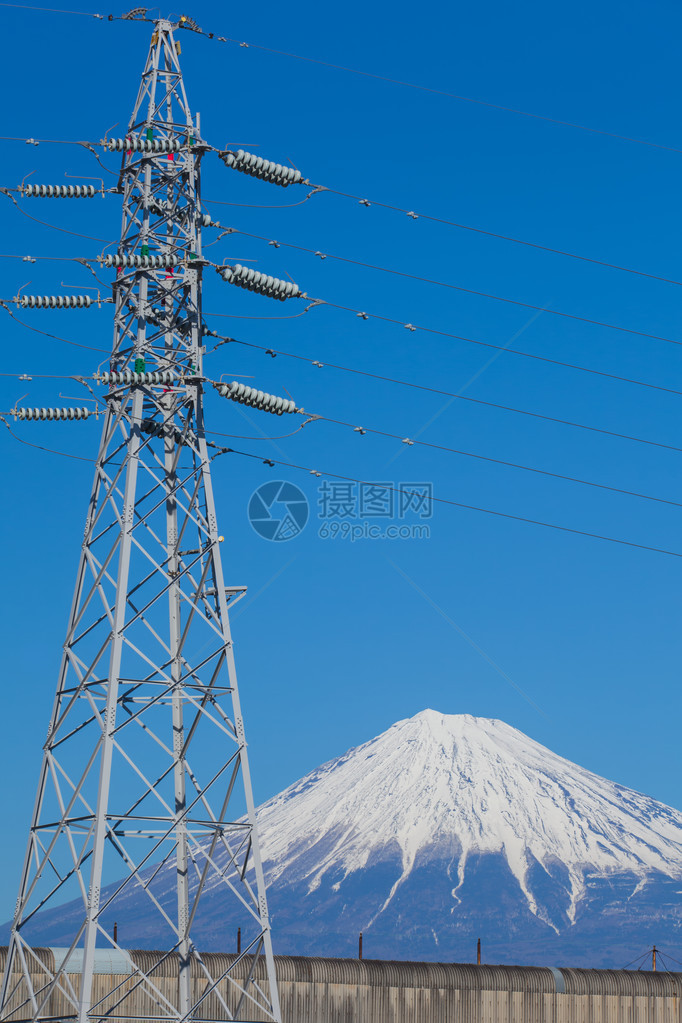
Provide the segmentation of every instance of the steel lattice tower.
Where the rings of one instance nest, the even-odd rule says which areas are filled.
[[[111,384],[58,683],[43,759],[3,984],[2,1020],[132,1020],[132,993],[145,998],[144,1020],[280,1020],[267,907],[227,609],[246,591],[225,584],[204,425],[202,377],[202,278],[200,160],[207,147],[187,103],[172,23],[157,21],[127,137],[131,142],[122,164],[123,221],[115,290],[115,325],[110,371],[134,370],[137,383]],[[114,937],[114,921],[124,919],[127,904],[145,892],[152,945],[177,961],[177,989],[169,993],[149,970],[140,969]],[[212,976],[191,937],[208,899],[218,891],[230,909],[223,926],[223,944],[230,947],[240,925],[244,950],[222,976]],[[59,920],[59,907],[75,899],[79,908],[63,961],[51,974],[30,940],[36,914]],[[129,982],[104,1000],[96,997],[92,974],[102,948],[124,958],[133,972]]]

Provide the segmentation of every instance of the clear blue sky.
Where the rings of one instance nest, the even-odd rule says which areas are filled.
[[[213,463],[228,580],[250,588],[233,624],[257,801],[262,801],[310,769],[426,707],[500,718],[581,765],[680,808],[680,559],[436,504],[429,540],[321,540],[314,505],[326,471],[379,481],[431,482],[438,497],[682,552],[680,509],[318,423],[278,442],[235,440],[234,446],[320,470],[321,478],[227,455]],[[635,144],[182,33],[182,59],[189,98],[211,143],[246,147],[279,162],[293,161],[314,183],[682,281],[679,187],[682,153]],[[351,1],[341,8],[195,3],[188,11],[206,31],[682,149],[678,110],[680,10],[673,2],[435,5],[419,8]],[[296,208],[266,210],[249,205],[292,203],[307,193],[243,178],[210,157],[204,162],[203,196],[246,205],[209,207],[221,223],[254,233],[682,341],[679,288],[323,194]],[[93,466],[21,446],[0,426],[3,479],[3,758],[5,773],[2,918],[12,910],[79,550]],[[209,315],[276,316],[300,310],[228,288],[209,272],[203,301],[209,326],[241,340],[466,394],[489,401],[680,446],[681,397],[514,356],[490,350],[321,307],[298,319],[236,319]],[[206,361],[209,374],[253,374],[254,383],[328,417],[681,502],[680,454],[313,366],[227,345]],[[513,348],[682,390],[680,347],[566,319],[524,309],[233,236],[208,253],[296,280],[311,296],[504,346],[522,330]],[[98,140],[115,121],[124,131],[145,57],[150,26],[0,9],[5,43],[3,136]],[[93,373],[103,356],[53,341],[13,324],[1,309],[4,373]],[[288,543],[268,543],[253,533],[245,513],[250,494],[268,479],[288,479],[302,487],[314,509],[304,533]],[[91,155],[71,147],[2,142],[2,184],[65,182],[64,174],[100,174]],[[27,220],[1,195],[2,253],[94,257],[103,244],[52,231]],[[44,221],[110,241],[117,238],[120,202],[112,196],[85,203],[26,199],[22,207]],[[78,263],[0,261],[3,299],[31,278],[30,293],[74,292],[92,281]],[[24,320],[67,338],[106,349],[112,344],[110,306],[100,310],[25,314]],[[99,428],[93,422],[16,426],[26,439],[94,458]],[[288,423],[211,398],[207,410],[211,429],[231,434],[285,433]],[[27,391],[26,405],[78,404],[81,389],[73,383],[1,378],[3,412]]]

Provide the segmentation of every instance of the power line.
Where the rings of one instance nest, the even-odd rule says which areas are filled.
[[[516,244],[567,257],[580,261],[653,280],[682,287],[682,281],[611,263],[591,257],[545,245],[433,216],[408,210],[375,200],[364,200],[360,197],[325,186],[317,186],[318,190],[357,200],[368,205],[374,205],[397,212],[404,213],[414,219],[422,219]],[[314,193],[312,192],[302,200],[286,204],[267,204],[239,203],[213,199],[203,199],[205,203],[243,208],[274,209],[294,208],[308,202]],[[389,273],[400,274],[400,272],[323,252],[324,257],[348,262]],[[39,220],[24,211],[15,200],[16,207],[26,216],[45,226],[81,237],[99,241],[106,240],[76,233]],[[316,250],[280,241],[280,245],[319,255]],[[235,229],[229,229],[229,233],[237,233],[270,243],[270,239]],[[417,279],[442,286],[456,288],[457,286],[422,278]],[[64,140],[39,140],[43,142],[63,142],[63,144],[87,145],[79,142],[70,143]],[[513,300],[487,295],[485,297],[495,298],[501,301],[513,302]],[[598,324],[616,329],[629,330],[610,324]],[[572,314],[554,312],[555,315],[571,316]],[[100,162],[103,169],[113,173]],[[585,322],[596,323],[599,321],[587,320]],[[17,138],[8,140],[25,141]],[[666,338],[655,338],[662,340],[671,340]],[[8,193],[9,189],[0,189]]]
[[[406,323],[401,320],[374,313],[364,311],[323,300],[317,300],[298,315],[302,315],[317,304],[353,313],[364,319],[374,319],[407,328],[412,331],[418,330],[507,353],[602,377],[680,396],[682,392],[644,381],[615,374],[530,353],[452,333],[412,323]],[[244,319],[287,319],[296,317],[278,316],[273,317],[255,316],[241,316],[237,314],[209,312],[207,316]]]
[[[401,320],[374,313],[364,311],[330,302],[324,300],[321,304],[334,308],[353,313],[364,319],[371,318],[401,326],[413,330],[419,330],[439,336],[446,337],[535,360],[575,370],[672,394],[682,396],[682,391],[677,390],[635,379],[539,355],[522,351],[499,345],[412,323],[405,323]]]
[[[559,479],[661,503],[682,507],[679,502],[674,501],[598,483],[512,462],[438,444],[407,438],[385,431],[367,427],[359,427],[352,423],[337,420],[328,416],[314,415],[306,422],[325,421],[351,429],[362,434],[369,433],[398,440],[411,446],[415,444],[426,447],[539,474]],[[55,379],[82,379],[74,375],[40,374],[41,377]],[[210,431],[218,435],[232,438],[252,440],[259,439],[215,431]],[[303,429],[303,425],[296,430],[276,438],[263,437],[267,440],[288,438]],[[1,376],[24,377],[28,374],[16,374],[2,373]],[[207,379],[208,384],[214,382]]]
[[[232,343],[251,348],[273,356],[281,356],[303,362],[321,368],[328,368],[390,383],[503,411],[535,418],[558,425],[562,425],[625,440],[676,452],[682,454],[682,447],[601,428],[579,422],[567,420],[524,409],[508,406],[467,395],[360,369],[327,362],[321,362],[298,354],[270,348],[250,342],[220,335],[215,332],[208,332],[210,336],[221,339],[212,351],[213,352],[224,343]],[[80,380],[80,376],[72,374],[49,374],[0,372],[0,377],[19,379],[67,379]],[[51,335],[46,335],[71,344],[77,343]],[[18,323],[31,329],[36,329],[21,321],[17,319]]]
[[[652,280],[677,286],[682,286],[682,281],[624,266],[581,254],[504,234],[397,206],[374,199],[369,200],[359,195],[344,192],[326,185],[315,185],[313,191],[300,201],[284,204],[266,204],[240,203],[221,200],[203,198],[205,203],[243,208],[276,209],[292,208],[302,205],[319,192],[327,192],[346,198],[351,198],[366,206],[373,205],[396,212],[402,213],[415,220],[420,219],[516,244]],[[84,146],[94,155],[102,167],[110,173],[115,173],[105,166],[91,147],[97,143],[69,140],[41,139],[26,139],[22,137],[0,137],[0,141],[11,141],[39,143],[49,143]],[[305,184],[310,184],[306,179]]]
[[[304,204],[311,198],[313,193],[311,193],[302,200],[296,202],[285,204],[265,204],[243,203],[229,202],[221,200],[209,199],[204,198],[201,200],[205,203],[235,207],[239,207],[263,209],[283,209],[296,207]]]
[[[678,507],[682,507],[682,503],[591,481],[500,459],[443,445],[410,438],[385,431],[371,428],[333,419],[327,416],[314,417],[320,421],[325,421],[354,430],[359,433],[368,433],[397,440],[409,446],[417,445],[449,453],[463,456],[554,478],[638,498]]]
[[[57,340],[79,348],[102,353],[109,355],[109,350],[83,344],[46,332],[26,323],[18,318],[9,308],[6,302],[0,300],[0,307],[3,308],[14,321],[24,327],[51,339]]]
[[[20,213],[29,219],[38,224],[63,233],[88,240],[93,240],[104,243],[107,246],[115,243],[110,239],[105,239],[76,232],[38,219],[24,210],[14,197],[8,194],[8,190],[0,188],[0,193],[7,195],[11,200],[13,204]]]
[[[428,501],[460,508],[511,520],[617,544],[651,552],[682,558],[682,553],[599,534],[566,526],[464,503],[429,495]],[[13,438],[19,442],[44,451],[92,463],[92,459],[40,446],[19,438],[11,429],[4,418],[0,415],[0,420],[4,423]],[[319,476],[323,474],[318,470],[277,459],[267,458],[266,462],[270,465],[277,465]],[[326,477],[367,485],[372,481],[324,471]],[[226,447],[221,453],[232,453],[264,462],[262,455],[239,451]],[[415,496],[415,492],[382,483],[383,488],[392,492],[410,497]]]
[[[289,438],[299,433],[306,426],[312,422],[322,418],[322,417],[311,416],[303,423],[292,431],[284,434],[271,436],[264,433],[260,436],[250,436],[230,434],[220,431],[211,430],[205,431],[213,436],[217,436],[250,441],[264,441],[271,442]]]
[[[0,258],[15,259],[25,262],[48,261],[61,261],[87,263],[87,259],[80,257],[72,257],[40,256],[23,256],[16,254],[0,254]]]
[[[0,141],[11,141],[22,142],[35,145],[40,144],[53,144],[76,145],[87,145],[90,143],[85,143],[74,140],[48,139],[41,139],[21,137],[10,137],[0,136]],[[6,5],[0,4],[0,6],[10,6]]]
[[[505,346],[496,345],[492,343],[417,324],[406,323],[401,320],[383,315],[345,306],[322,299],[312,300],[314,305],[324,305],[344,311],[353,313],[357,316],[366,319],[371,318],[405,327],[413,331],[420,330],[437,336],[441,336],[519,356],[591,374],[656,390],[663,392],[682,396],[682,392],[677,390],[628,377],[570,363],[560,360],[552,359],[548,357],[522,351]],[[75,257],[21,256],[13,254],[0,254],[0,258],[18,259],[24,261],[31,262],[39,260],[77,262],[90,267],[87,259],[80,257]],[[295,316],[262,317],[258,316],[250,317],[242,317],[235,314],[211,313],[209,315],[223,317],[250,318],[257,319],[276,319],[295,318]],[[653,335],[641,335],[655,339],[669,341],[675,344],[682,344],[682,342]],[[45,335],[72,344],[76,343],[53,335],[47,334]],[[540,311],[557,312],[536,306],[526,306]],[[627,330],[629,328],[613,327],[615,329],[637,334],[641,332]],[[90,348],[96,351],[103,351],[92,346],[78,345],[80,347]],[[32,327],[28,327],[40,333],[46,333]],[[514,303],[522,306],[526,303]],[[304,313],[294,314],[298,317]],[[602,324],[607,327],[615,325]],[[400,276],[413,276],[405,274]],[[558,313],[558,315],[571,315]],[[206,261],[210,265],[216,265]],[[252,236],[258,238],[261,236]]]
[[[86,377],[75,374],[52,374],[20,373],[0,372],[0,377],[29,380],[38,379],[49,379],[70,380],[82,382]]]
[[[283,242],[236,229],[228,229],[230,234],[236,234],[262,241],[277,247],[282,246],[318,256],[323,259],[327,258],[396,276],[500,302],[538,311],[552,315],[635,335],[643,338],[661,341],[682,346],[682,341],[629,328],[558,310],[488,293],[398,270],[318,250],[287,242]]]
[[[405,214],[412,219],[421,219],[447,226],[551,253],[562,256],[665,283],[682,286],[682,281],[654,274],[561,249],[522,239],[461,223],[406,209],[372,199],[368,201],[361,196],[343,192],[326,186],[318,186],[321,190],[344,197],[354,199],[364,205],[373,205],[393,211]]]
[[[593,426],[588,424],[563,419],[524,409],[508,406],[467,395],[409,381],[353,367],[315,360],[298,354],[270,348],[250,342],[220,335],[212,331],[208,335],[221,339],[212,351],[213,353],[224,343],[232,343],[260,351],[273,357],[280,356],[303,362],[321,369],[326,368],[383,381],[392,384],[426,392],[537,419],[558,425],[562,425],[675,452],[682,453],[682,447],[676,446],[653,440]],[[19,379],[81,379],[76,375],[0,372],[0,377]],[[71,344],[77,343],[51,335],[47,335]],[[17,320],[21,325],[34,329],[22,321]]]
[[[283,356],[307,363],[321,369],[328,368],[419,390],[465,401],[500,410],[537,418],[551,423],[573,427],[613,437],[682,453],[682,448],[656,441],[608,430],[585,424],[545,415],[535,412],[491,402],[478,398],[384,375],[352,367],[312,359],[298,354],[270,348],[230,337],[223,337],[222,341],[212,349],[213,353],[223,343],[233,343],[259,350],[271,356]],[[210,332],[213,337],[221,337],[215,332]]]
[[[16,434],[9,425],[4,415],[0,413],[0,420],[6,427],[12,437],[20,443],[33,448],[49,453],[71,458],[74,460],[85,461],[90,463],[94,463],[95,459],[90,458],[83,456],[79,456],[71,453],[45,447],[23,439]]]
[[[682,149],[583,125],[539,114],[422,85],[379,75],[375,73],[355,69],[314,58],[279,50],[254,43],[248,43],[228,37],[218,37],[219,41],[234,43],[243,48],[250,48],[353,74],[359,76],[405,87],[435,95],[506,112],[619,140],[676,153],[682,153]],[[206,36],[210,33],[200,33]]]
[[[524,110],[415,83],[397,79],[362,70],[356,69],[315,58],[280,50],[260,44],[241,41],[230,37],[218,36],[212,32],[204,32],[196,26],[181,24],[178,28],[184,28],[210,39],[232,43],[242,48],[249,48],[344,72],[350,74],[464,102],[578,130],[648,147],[676,153],[682,153],[682,149],[572,122]],[[104,20],[104,14],[37,7],[13,3],[1,2],[0,6],[10,8],[90,17],[99,20]],[[153,20],[142,17],[131,18],[110,16],[108,20],[128,20],[136,22],[149,22]]]
[[[93,18],[102,21],[105,17],[101,14],[78,11],[45,8],[29,6],[21,4],[4,2],[0,2],[0,7],[15,8],[19,9],[51,13],[55,13],[84,16]]]
[[[313,191],[303,199],[296,202],[284,204],[268,204],[240,203],[221,200],[204,198],[204,203],[243,208],[274,209],[293,208],[304,204],[319,192],[327,192],[346,198],[354,199],[366,206],[373,205],[396,212],[402,213],[413,219],[420,219],[516,244],[652,280],[677,286],[682,286],[682,281],[624,266],[581,254],[504,234],[397,206],[374,199],[368,200],[361,196],[346,192],[324,185],[316,185]],[[26,139],[22,137],[0,137],[0,141],[11,141],[39,143],[48,143],[84,146],[94,155],[104,170],[115,173],[105,166],[94,151],[90,147],[98,143],[93,143],[71,140],[39,139]],[[340,259],[344,257],[329,256]]]
[[[626,970],[635,963],[643,960],[647,957],[651,955],[652,949],[648,949],[646,951],[624,966],[622,970]]]
[[[587,537],[675,557],[682,558],[682,553],[577,529],[570,527],[467,504],[431,495],[428,499],[433,502],[474,511],[490,515]],[[360,484],[369,485],[373,482],[341,474],[318,470],[277,459],[267,458],[267,463],[301,471],[317,476],[323,475],[332,479],[337,479]],[[395,493],[423,498],[423,494],[397,487],[381,484],[385,489]],[[228,452],[263,461],[262,455],[227,449]]]

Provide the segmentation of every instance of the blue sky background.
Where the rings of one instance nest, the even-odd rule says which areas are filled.
[[[250,586],[233,622],[256,797],[261,802],[315,766],[425,707],[501,718],[581,765],[680,808],[680,559],[436,504],[428,541],[320,540],[314,502],[326,471],[374,481],[432,482],[435,496],[681,552],[680,509],[318,423],[289,439],[226,441],[241,449],[320,470],[322,478],[226,454],[213,464],[227,581]],[[635,144],[183,33],[182,60],[188,94],[208,141],[294,162],[311,181],[403,207],[681,280],[679,187],[682,153]],[[196,3],[187,11],[208,31],[680,149],[678,51],[682,14],[672,2],[440,5],[420,8],[350,2],[340,8]],[[220,222],[246,231],[682,341],[679,287],[553,255],[323,193],[292,209],[254,208],[295,202],[307,193],[244,178],[208,156],[203,167],[203,197],[246,205],[207,207]],[[21,446],[3,429],[3,763],[7,778],[0,917],[11,913],[76,568],[93,466]],[[209,271],[203,300],[208,326],[239,339],[477,397],[680,447],[680,397],[507,354],[476,346],[320,307],[297,319],[257,319],[301,311],[227,287]],[[680,454],[363,378],[232,345],[206,359],[208,374],[252,374],[254,383],[323,415],[400,434],[421,439],[681,502]],[[310,296],[501,345],[530,352],[681,390],[679,347],[400,278],[236,236],[225,238],[206,253],[294,279]],[[115,121],[123,135],[146,54],[151,26],[0,8],[4,34],[2,135],[97,141]],[[4,373],[92,373],[105,356],[48,339],[14,324],[2,309]],[[268,543],[253,533],[245,512],[251,494],[263,481],[282,478],[300,485],[314,508],[305,532],[288,543]],[[63,174],[99,175],[94,158],[76,147],[2,142],[2,184],[69,182]],[[103,243],[51,231],[26,219],[1,195],[2,253],[95,257]],[[27,199],[21,207],[43,221],[109,241],[118,237],[120,200],[110,196],[83,203]],[[30,277],[33,294],[79,290],[93,279],[77,263],[1,261],[1,298],[10,298]],[[22,319],[72,340],[106,350],[111,345],[111,309],[25,314]],[[206,408],[211,429],[251,437],[286,433],[289,423],[210,397]],[[16,425],[21,438],[91,458],[97,453],[98,425],[90,423]],[[1,412],[27,391],[26,405],[78,404],[78,385],[34,378],[30,383],[2,376]]]

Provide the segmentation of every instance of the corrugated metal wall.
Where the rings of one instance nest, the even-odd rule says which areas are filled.
[[[682,1023],[682,973],[537,968],[333,959],[275,956],[284,1023],[528,1023]],[[111,973],[111,955],[104,952],[94,979],[97,1012],[154,1020],[165,1000],[174,1007],[178,996],[174,962],[154,952],[134,951],[130,955],[136,966],[151,973],[158,993],[155,998],[144,992],[135,972]],[[236,955],[206,954],[203,959],[214,979],[231,969],[236,977],[244,977],[251,966],[246,958],[235,964]],[[225,1013],[216,994],[208,994],[201,1006],[197,1019],[224,1019]],[[41,1015],[56,1017],[70,1013],[64,996],[53,996]],[[39,960],[50,973],[63,958],[63,950],[38,949]],[[193,983],[196,998],[207,989],[207,978],[194,966]],[[234,1005],[227,979],[218,986],[228,1006]],[[77,991],[77,976],[71,974],[67,979]],[[6,949],[0,949],[0,968],[4,967]],[[36,966],[36,980],[49,976]],[[255,976],[262,985],[265,981],[263,972]],[[241,1019],[255,1019],[247,1012],[242,1012]]]

